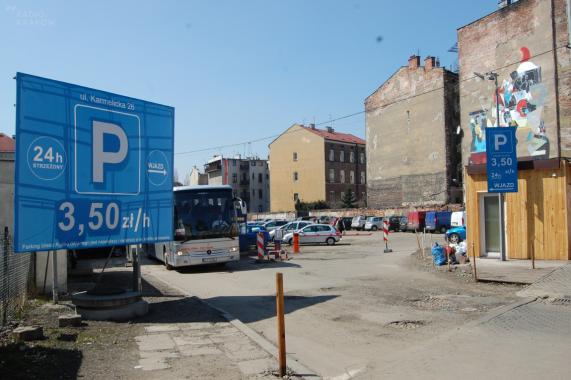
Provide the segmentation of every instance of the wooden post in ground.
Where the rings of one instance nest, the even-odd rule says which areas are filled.
[[[534,245],[535,241],[534,241],[531,246],[531,257],[532,265],[532,269],[535,269],[535,254]]]
[[[420,238],[419,240],[418,232],[415,231],[415,235],[417,240],[418,247],[422,254],[422,258],[424,259],[424,251],[421,247]]]
[[[284,304],[283,277],[282,273],[276,273],[276,305],[277,319],[278,341],[278,350],[279,372],[279,376],[282,377],[286,375],[286,357],[285,334]]]
[[[477,274],[476,261],[476,254],[474,248],[474,242],[471,243],[471,248],[473,256],[473,266],[474,278],[477,283],[478,280]]]

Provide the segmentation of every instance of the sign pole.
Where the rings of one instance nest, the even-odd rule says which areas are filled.
[[[140,267],[140,263],[138,251],[138,245],[135,245],[134,250],[134,251],[131,250],[132,254],[133,276],[133,291],[136,292],[141,293],[142,291],[141,272]],[[130,248],[130,246],[126,247]]]
[[[58,303],[58,297],[59,295],[58,287],[57,260],[57,251],[53,250],[55,251],[52,251],[52,287],[53,303],[56,304]],[[46,265],[50,264],[48,263],[50,262],[46,261]],[[48,260],[49,258],[49,250],[48,252]]]

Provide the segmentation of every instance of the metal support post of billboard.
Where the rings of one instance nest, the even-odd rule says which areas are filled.
[[[54,304],[58,304],[58,298],[59,294],[58,285],[57,264],[57,251],[55,250],[53,251],[52,252],[52,288],[53,300]],[[49,263],[46,259],[46,265],[49,265]],[[48,253],[48,259],[49,257],[49,251]]]
[[[500,192],[499,197],[499,203],[500,211],[499,209],[500,225],[500,251],[501,261],[506,261],[505,226],[504,203],[504,194]],[[497,127],[500,127],[499,95],[498,80],[498,73],[490,73],[490,76],[494,79],[496,99],[496,119]]]
[[[133,291],[135,292],[142,293],[142,286],[141,273],[139,253],[139,249],[138,245],[134,245],[134,250],[129,251],[132,253],[133,276]],[[127,246],[129,250],[131,246]]]
[[[506,241],[505,230],[505,223],[504,200],[504,193],[500,193],[499,196],[499,205],[500,211],[499,209],[500,227],[500,247],[501,261],[506,261],[506,244],[505,239]]]

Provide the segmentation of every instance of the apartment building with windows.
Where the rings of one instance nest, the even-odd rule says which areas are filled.
[[[207,163],[204,170],[208,178],[208,185],[229,185],[233,188],[235,196],[239,197],[247,203],[248,208],[248,212],[265,212],[269,211],[270,203],[270,179],[269,174],[268,161],[257,157],[251,157],[243,158],[238,155],[231,158],[216,156]]]
[[[295,123],[270,144],[270,168],[272,179],[270,186],[272,212],[295,210],[295,204],[298,199],[303,202],[326,201],[331,208],[341,208],[342,199],[349,188],[354,193],[359,206],[366,206],[366,163],[365,140],[353,135],[336,131],[332,128],[320,129],[312,125],[306,126]]]

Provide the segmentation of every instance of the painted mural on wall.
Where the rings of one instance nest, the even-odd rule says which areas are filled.
[[[543,118],[543,113],[547,95],[547,91],[541,77],[541,68],[530,61],[530,50],[524,47],[521,51],[523,58],[517,69],[506,78],[500,79],[499,88],[499,101],[496,102],[495,89],[493,94],[492,105],[470,113],[470,130],[471,136],[470,157],[469,164],[484,164],[486,160],[486,129],[496,127],[517,127],[517,133],[518,145],[517,149],[518,157],[529,157],[533,159],[544,159],[549,157],[549,140],[546,134],[546,128]],[[499,107],[500,120],[497,120],[496,103]]]

